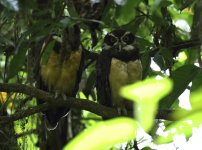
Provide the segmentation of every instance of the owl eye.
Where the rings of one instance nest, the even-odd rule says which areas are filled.
[[[128,42],[129,41],[129,37],[128,36],[124,36],[122,40],[125,42]]]
[[[110,37],[110,42],[112,43],[114,43],[118,40],[114,37]]]

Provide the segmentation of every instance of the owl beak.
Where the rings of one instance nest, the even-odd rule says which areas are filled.
[[[118,42],[115,46],[115,50],[119,51],[118,52],[122,51],[123,45],[121,42]]]
[[[118,46],[118,51],[121,51],[122,49],[122,47],[121,42]]]

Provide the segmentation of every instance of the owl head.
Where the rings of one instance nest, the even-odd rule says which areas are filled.
[[[103,50],[111,50],[119,52],[126,51],[130,51],[135,49],[135,45],[136,43],[135,36],[130,32],[122,29],[118,29],[116,30],[115,30],[111,32],[110,32],[105,36],[103,44]]]

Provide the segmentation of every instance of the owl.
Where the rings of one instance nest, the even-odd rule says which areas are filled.
[[[39,79],[38,83],[38,87],[41,89],[55,94],[56,99],[61,96],[65,99],[68,97],[75,97],[79,87],[79,82],[80,82],[83,69],[84,59],[83,51],[82,47],[80,43],[80,30],[77,25],[72,28],[64,31],[64,36],[63,41],[59,41],[55,35],[51,37],[50,42],[52,42],[54,45],[49,57],[48,58],[47,62],[43,63],[43,60],[40,65],[40,69],[38,75]],[[70,109],[64,106],[65,107],[52,108],[42,113],[45,115],[46,122],[46,126],[48,130],[55,130],[61,118],[67,115]],[[42,104],[45,102],[39,98],[37,101],[38,104]],[[79,37],[74,39],[70,33]]]
[[[139,50],[137,47],[136,39],[134,35],[130,32],[122,29],[117,29],[107,34],[104,39],[102,50],[97,61],[96,70],[96,85],[98,100],[99,103],[106,106],[116,108],[120,115],[128,115],[129,110],[133,111],[132,110],[133,105],[128,101],[122,98],[119,93],[120,88],[124,86],[135,82],[142,79],[142,67],[140,59]]]

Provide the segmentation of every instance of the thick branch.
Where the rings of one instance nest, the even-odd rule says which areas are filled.
[[[103,106],[89,100],[83,99],[74,98],[70,97],[66,100],[59,98],[56,101],[53,94],[37,89],[33,87],[21,84],[1,84],[0,82],[0,91],[5,92],[16,92],[21,93],[35,97],[39,99],[43,99],[45,102],[49,102],[50,103],[45,103],[41,105],[36,106],[23,111],[21,111],[9,116],[4,116],[0,117],[0,124],[5,123],[6,123],[20,119],[31,115],[48,109],[52,107],[66,106],[72,108],[82,109],[90,111],[104,117],[113,117],[118,115],[116,110],[114,109]]]
[[[89,100],[83,99],[74,98],[70,97],[66,100],[59,98],[56,101],[53,94],[40,90],[30,86],[19,84],[1,84],[0,82],[0,91],[7,92],[15,92],[22,93],[35,97],[39,99],[42,99],[47,102],[47,103],[26,109],[15,113],[15,114],[8,116],[1,116],[0,119],[0,124],[4,124],[18,120],[22,118],[27,117],[36,113],[44,111],[49,109],[53,107],[66,106],[72,108],[80,109],[89,111],[106,118],[111,118],[117,116],[118,116],[117,110],[112,108],[111,108],[101,105]],[[158,112],[157,119],[164,119],[173,120],[167,115],[171,112],[168,110],[163,110]]]

